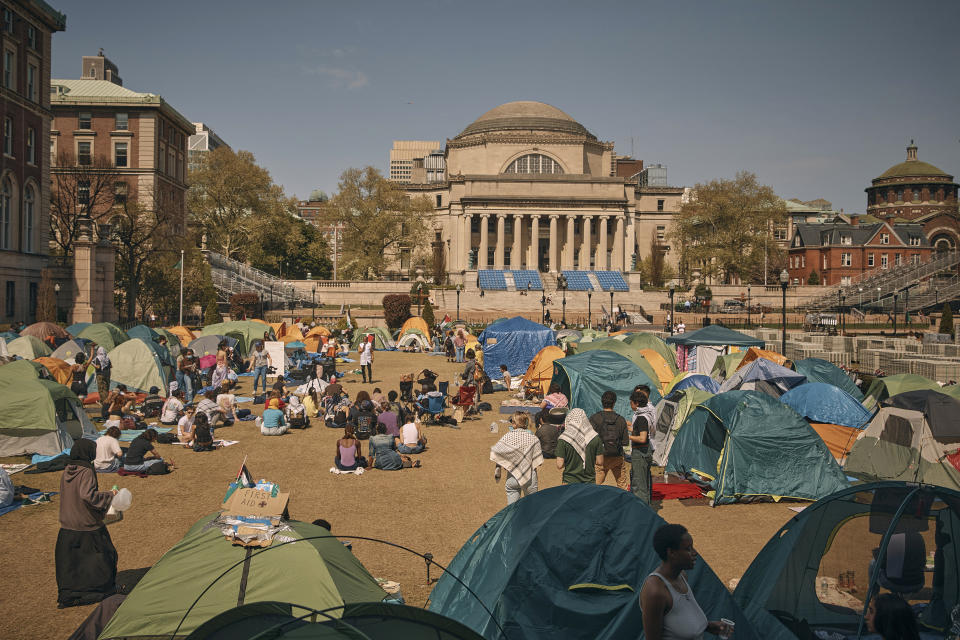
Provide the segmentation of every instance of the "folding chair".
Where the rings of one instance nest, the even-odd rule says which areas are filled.
[[[476,386],[460,386],[457,395],[452,404],[458,408],[454,417],[459,423],[470,415],[476,412],[475,406],[476,402]]]
[[[437,417],[444,415],[446,408],[446,396],[438,391],[430,393],[417,402],[416,405],[423,415],[435,422]]]

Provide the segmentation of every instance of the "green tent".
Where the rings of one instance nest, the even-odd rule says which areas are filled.
[[[76,337],[83,338],[93,341],[100,347],[105,348],[108,353],[117,346],[129,340],[129,336],[117,326],[108,322],[90,324],[77,334]]]
[[[719,325],[714,324],[701,329],[671,336],[666,339],[666,344],[693,346],[703,345],[708,346],[738,346],[747,347],[754,346],[762,348],[766,345],[764,341]]]
[[[130,391],[148,392],[152,386],[157,386],[160,390],[160,395],[166,396],[169,382],[168,373],[161,358],[155,349],[159,349],[159,345],[149,346],[147,342],[141,339],[133,339],[125,342],[107,353],[112,363],[111,372],[111,388],[115,388],[119,384],[125,384]],[[97,390],[95,377],[91,379],[87,388],[91,393]]]
[[[628,344],[635,346],[641,349],[652,349],[661,355],[671,368],[674,373],[677,373],[676,353],[675,349],[657,336],[652,333],[646,332],[636,332],[628,335],[622,341]]]
[[[175,546],[165,553],[132,590],[99,636],[100,640],[163,638],[184,638],[208,620],[240,605],[262,602],[286,602],[299,607],[328,611],[335,616],[340,616],[344,604],[382,601],[387,595],[353,554],[324,528],[299,521],[287,521],[288,528],[269,547],[254,550],[232,545],[212,522],[219,514],[210,514],[199,520]],[[280,541],[290,538],[295,542],[285,544]]]
[[[13,380],[18,376],[33,379],[32,378],[53,380],[53,379],[46,367],[42,364],[31,360],[22,359],[9,362],[2,365],[4,374],[8,379]]]
[[[621,415],[627,417],[633,415],[628,398],[636,385],[645,384],[651,389],[650,401],[655,404],[660,400],[659,384],[627,358],[615,352],[606,350],[594,350],[554,360],[552,382],[559,384],[563,393],[569,398],[569,406],[582,409],[590,416],[601,410],[600,399],[603,392],[611,390],[617,394],[617,401],[614,410]]]
[[[868,409],[873,409],[888,398],[908,391],[925,390],[931,390],[940,391],[940,386],[936,382],[915,374],[897,374],[875,379],[868,388],[863,403]]]
[[[594,350],[602,350],[611,351],[619,354],[629,359],[647,375],[652,380],[657,382],[657,389],[661,388],[659,382],[659,378],[655,370],[646,359],[641,352],[641,347],[629,344],[615,338],[604,338],[585,343],[579,343],[574,350],[577,353],[582,353]]]
[[[960,400],[960,384],[955,384],[942,387],[938,390],[943,394],[948,395],[956,399]]]
[[[863,394],[852,379],[841,369],[828,361],[818,358],[807,358],[793,363],[796,371],[804,375],[809,382],[821,382],[833,385],[848,393],[860,402],[864,399]]]
[[[79,322],[66,327],[66,331],[73,336],[76,337],[78,336],[80,332],[92,324],[88,322]]]
[[[0,415],[4,416],[0,424],[0,456],[10,456],[30,454],[55,455],[72,445],[73,439],[88,435],[95,437],[96,431],[80,404],[78,398],[66,387],[56,382],[38,378],[34,363],[19,361],[0,366]]]
[[[172,333],[165,329],[161,328],[158,328],[153,331],[155,331],[167,340],[167,350],[169,351],[171,358],[175,361],[180,354],[183,347],[179,337],[176,334]]]
[[[206,325],[196,336],[220,335],[238,340],[238,348],[241,356],[246,356],[252,349],[256,341],[262,340],[265,332],[270,334],[270,339],[274,339],[273,334],[273,329],[269,326],[259,322],[243,320]]]
[[[369,327],[360,329],[354,331],[353,339],[351,343],[351,350],[356,350],[367,335],[375,335],[374,348],[378,350],[391,350],[395,348],[395,344],[388,330],[380,327]]]
[[[22,336],[7,343],[7,350],[11,357],[15,355],[27,360],[32,360],[39,357],[50,356],[53,351],[48,344],[33,336]]]
[[[682,474],[695,474],[710,481],[714,492],[714,505],[725,504],[757,498],[786,498],[816,500],[848,486],[845,475],[821,438],[805,420],[788,407],[765,393],[754,391],[730,391],[714,396],[695,408],[679,429],[669,455],[666,470]]]
[[[735,372],[746,355],[747,350],[742,350],[737,352],[717,357],[709,376],[722,382],[727,379]]]

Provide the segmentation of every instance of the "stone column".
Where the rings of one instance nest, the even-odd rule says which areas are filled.
[[[564,252],[564,257],[562,263],[562,268],[570,270],[574,269],[575,235],[575,219],[572,215],[568,215],[567,219],[566,240]]]
[[[607,256],[608,238],[608,231],[607,216],[601,216],[598,234],[598,242],[595,263],[596,270],[608,270]]]
[[[539,222],[540,216],[535,214],[531,216],[531,226],[528,267],[533,270],[539,270]]]
[[[519,214],[514,214],[512,219],[513,221],[512,226],[513,238],[510,265],[510,268],[515,270],[523,268],[522,242],[523,232],[523,222],[524,218]]]
[[[630,215],[627,222],[626,243],[625,267],[628,271],[632,269],[632,264],[636,251],[636,238],[635,215]]]
[[[591,230],[593,215],[584,215],[582,218],[582,235],[580,255],[580,264],[579,269],[585,271],[590,270],[590,262],[592,250],[592,245]]]
[[[615,270],[622,271],[624,268],[624,221],[623,216],[619,215],[615,217],[615,233],[613,249],[613,259],[611,268]]]
[[[556,214],[550,214],[549,231],[549,254],[548,256],[549,270],[552,274],[557,272],[557,221],[559,216]]]
[[[489,213],[480,214],[481,219],[479,247],[478,253],[477,266],[478,270],[489,268],[488,260],[489,238],[489,230],[488,226],[489,218]]]
[[[497,215],[497,232],[495,250],[495,268],[502,270],[504,266],[505,240],[505,220],[506,214],[501,213]]]
[[[95,295],[96,279],[96,263],[95,244],[92,233],[92,220],[84,216],[78,219],[78,236],[74,243],[74,269],[73,273],[75,294],[72,312],[70,318],[71,323],[84,322],[98,322]]]
[[[464,213],[461,217],[461,221],[460,232],[458,242],[459,251],[458,268],[465,271],[468,267],[469,255],[471,248],[471,216]]]

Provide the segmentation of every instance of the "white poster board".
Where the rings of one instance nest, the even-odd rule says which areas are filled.
[[[267,375],[270,379],[285,375],[285,354],[284,350],[285,344],[279,341],[264,341],[264,350],[269,354],[271,361],[271,366],[275,368],[275,373]]]

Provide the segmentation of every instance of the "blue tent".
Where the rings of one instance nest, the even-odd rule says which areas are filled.
[[[79,322],[66,327],[66,331],[75,337],[79,335],[82,331],[91,325],[93,323],[85,322]]]
[[[794,367],[798,373],[802,374],[811,382],[821,382],[831,384],[845,391],[858,401],[862,401],[864,395],[847,373],[835,365],[825,360],[818,358],[807,358],[794,362]]]
[[[764,358],[759,358],[736,370],[720,387],[721,392],[736,390],[755,390],[764,392],[773,397],[778,398],[789,390],[806,382],[806,378],[801,374]]]
[[[677,391],[692,387],[714,394],[719,393],[720,388],[720,384],[712,378],[703,374],[692,374],[684,378],[671,387],[670,391]]]
[[[489,640],[511,638],[534,640],[608,640],[618,638],[642,638],[642,616],[637,597],[648,575],[661,564],[652,547],[653,534],[664,522],[653,510],[627,492],[608,486],[576,484],[549,488],[526,497],[500,511],[478,529],[461,548],[430,594],[430,610],[461,622]],[[735,622],[737,640],[767,637],[763,630],[755,628],[732,600],[732,596],[701,557],[686,577],[708,619],[728,618]]]
[[[800,415],[813,422],[833,424],[862,429],[871,418],[871,414],[863,405],[847,392],[828,383],[816,382],[801,385],[792,389],[780,397],[780,401],[790,407]]]
[[[500,365],[506,365],[511,375],[523,375],[538,352],[544,347],[556,344],[554,333],[550,328],[518,316],[510,319],[496,321],[494,324],[488,325],[478,338],[484,354],[484,370],[491,379],[501,378]]]
[[[125,331],[130,338],[141,338],[155,342],[160,336],[160,334],[148,326],[143,324],[139,324]]]
[[[625,417],[633,416],[628,397],[636,386],[642,384],[650,388],[650,402],[655,404],[661,400],[660,386],[631,360],[615,352],[603,350],[592,350],[583,353],[556,359],[553,363],[554,368],[551,383],[557,383],[568,398],[570,407],[583,409],[589,416],[601,410],[600,397],[605,391],[610,390],[616,392],[617,400],[613,410]]]

